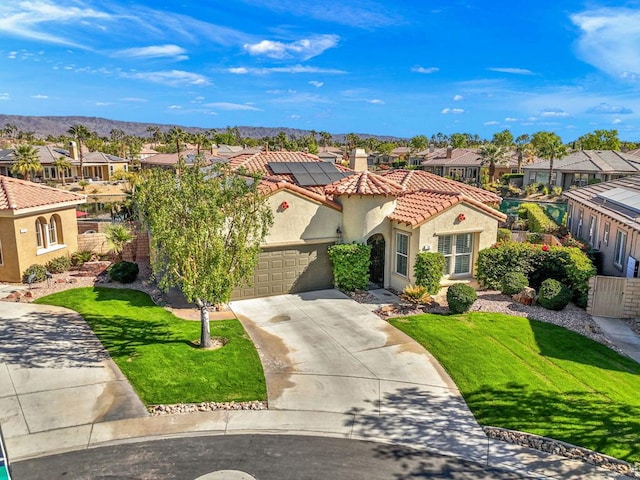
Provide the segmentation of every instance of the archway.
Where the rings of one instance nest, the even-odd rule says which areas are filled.
[[[385,241],[382,234],[376,234],[367,239],[367,244],[371,246],[371,259],[369,271],[369,279],[370,283],[383,287],[384,283],[385,250]]]

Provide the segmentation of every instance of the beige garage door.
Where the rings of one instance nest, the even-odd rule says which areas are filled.
[[[231,296],[233,300],[300,292],[331,288],[333,287],[332,265],[328,255],[328,248],[332,243],[326,244],[308,245],[295,247],[269,248],[263,249],[260,260],[253,277],[252,285],[236,289]]]

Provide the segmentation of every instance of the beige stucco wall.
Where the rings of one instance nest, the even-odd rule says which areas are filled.
[[[54,258],[62,256],[69,256],[78,249],[77,231],[77,221],[74,206],[58,210],[44,210],[33,214],[20,217],[1,217],[3,237],[7,229],[15,239],[15,246],[11,247],[11,241],[6,241],[11,253],[11,259],[7,258],[8,253],[5,249],[5,242],[2,243],[5,260],[5,265],[0,268],[0,281],[13,282],[20,282],[22,272],[32,264],[45,264]],[[37,251],[37,244],[35,222],[38,217],[44,217],[48,223],[50,218],[54,213],[60,217],[60,229],[62,238],[58,238],[58,244],[45,251]]]
[[[496,242],[498,223],[496,218],[476,208],[464,203],[460,203],[439,214],[423,224],[415,228],[394,222],[392,226],[392,248],[389,257],[391,265],[390,287],[400,291],[408,284],[415,284],[414,267],[416,254],[421,251],[438,251],[438,235],[446,235],[472,233],[473,239],[472,274],[475,273],[475,264],[479,251],[489,247]],[[398,231],[410,234],[408,260],[408,278],[395,273],[395,256],[396,248],[394,234]],[[462,213],[467,218],[461,222],[457,222],[457,216]]]
[[[268,197],[268,202],[273,213],[274,223],[265,241],[265,246],[274,246],[287,244],[320,243],[339,240],[336,231],[338,227],[342,225],[342,213],[319,202],[314,201],[287,190],[281,190]],[[281,206],[284,201],[289,205],[285,210]]]
[[[386,217],[394,211],[396,203],[395,198],[382,196],[338,196],[338,201],[343,205],[343,237],[345,243],[365,243],[369,237],[379,232],[388,240],[390,224]]]
[[[0,266],[0,281],[11,282],[20,282],[20,269],[16,241],[16,232],[12,218],[0,217],[0,243],[2,250],[3,263]]]

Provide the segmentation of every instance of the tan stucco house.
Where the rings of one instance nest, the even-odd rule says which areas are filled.
[[[78,248],[78,231],[76,213],[76,206],[86,202],[85,196],[6,176],[0,176],[0,281],[17,283],[21,281],[22,273],[33,264],[45,264],[53,258],[72,255]]]
[[[446,279],[472,278],[478,251],[495,243],[499,221],[505,220],[506,216],[493,207],[499,205],[501,198],[490,192],[419,170],[391,170],[378,174],[367,171],[367,156],[364,150],[356,150],[351,157],[350,168],[324,162],[315,155],[299,152],[264,152],[235,156],[230,159],[230,167],[263,174],[260,186],[267,195],[274,215],[274,224],[263,246],[263,252],[251,286],[237,289],[232,298],[244,298],[333,287],[332,269],[326,248],[336,243],[367,243],[372,245],[371,283],[400,290],[415,282],[413,270],[416,253],[423,251],[441,251],[447,259]]]

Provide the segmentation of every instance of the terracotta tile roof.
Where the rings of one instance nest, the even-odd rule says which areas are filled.
[[[506,215],[476,200],[468,198],[462,194],[450,192],[424,191],[416,191],[400,196],[397,200],[396,207],[393,212],[387,217],[391,220],[406,224],[414,227],[423,223],[430,218],[447,209],[459,203],[465,203],[474,207],[502,221],[506,220]]]
[[[396,196],[403,193],[404,189],[401,185],[392,180],[368,171],[357,172],[345,178],[326,186],[324,190],[327,194],[336,195],[391,195]]]
[[[86,197],[75,193],[53,188],[32,182],[5,176],[0,176],[0,210],[11,210],[16,211],[38,207],[52,206],[58,204],[78,204],[86,202]]]
[[[321,193],[317,193],[309,190],[308,187],[301,187],[295,184],[284,181],[279,181],[267,179],[262,179],[258,187],[261,192],[267,195],[283,190],[288,190],[311,199],[328,206],[331,208],[341,211],[342,210],[342,206],[327,197]]]
[[[427,191],[462,193],[467,197],[486,204],[501,203],[501,197],[494,193],[421,170],[400,170],[389,170],[381,173],[384,177],[400,184],[407,192],[420,191]]]

